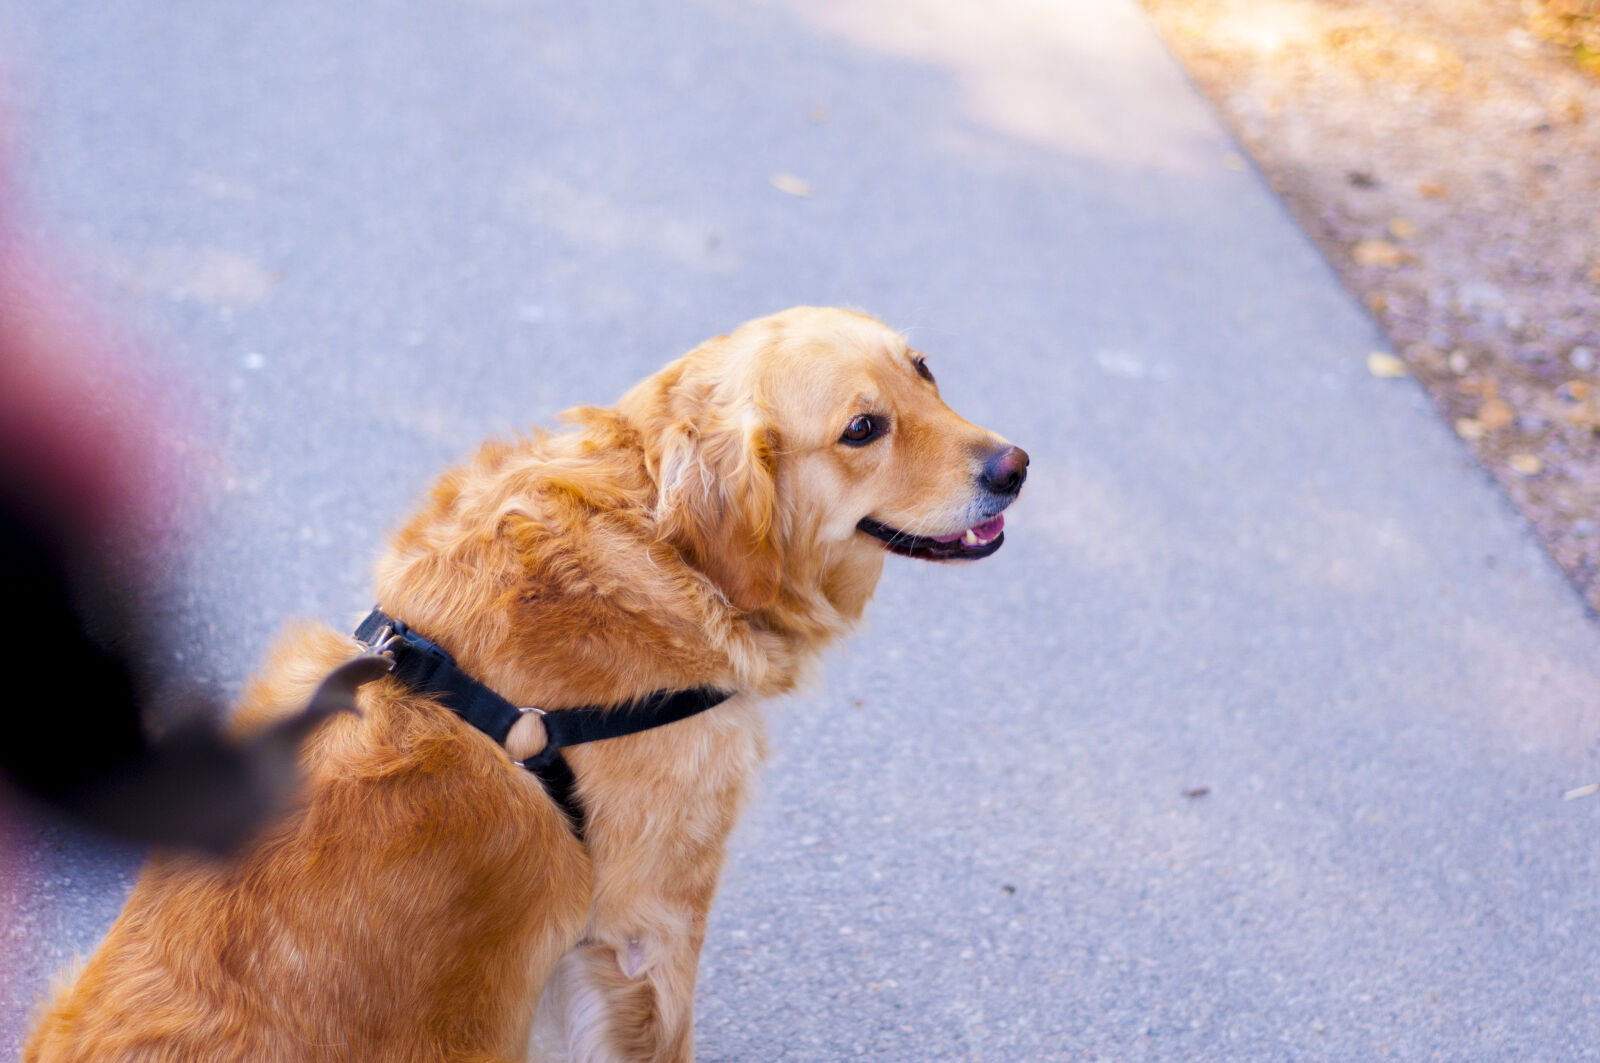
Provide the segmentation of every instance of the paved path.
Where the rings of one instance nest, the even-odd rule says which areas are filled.
[[[700,3],[369,2],[206,5],[0,0],[0,39],[34,213],[183,383],[206,489],[189,503],[197,536],[169,611],[195,675],[231,690],[284,614],[346,617],[367,605],[366,570],[381,535],[434,473],[485,435],[545,421],[568,404],[601,400],[708,334],[795,302],[858,304],[913,332],[956,407],[1028,447],[1033,473],[1000,555],[965,570],[892,561],[867,628],[808,694],[773,708],[776,755],[737,840],[702,971],[699,1055],[709,1061],[1584,1059],[1600,1053],[1594,970],[1600,943],[1600,801],[1562,795],[1600,777],[1600,630],[1412,383],[1373,378],[1364,361],[1383,341],[1225,135],[1128,0]],[[52,829],[27,828],[7,886],[14,977],[0,991],[0,1054],[51,966],[94,941],[117,907],[133,861]]]

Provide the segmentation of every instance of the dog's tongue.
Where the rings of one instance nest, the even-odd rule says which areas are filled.
[[[968,530],[974,533],[977,538],[984,540],[990,540],[1002,530],[1004,525],[1003,515],[998,515],[993,518]],[[954,542],[963,539],[967,533],[967,529],[954,535],[933,537],[935,541],[944,542]]]

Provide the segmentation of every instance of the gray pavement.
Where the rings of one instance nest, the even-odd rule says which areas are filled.
[[[1129,0],[700,3],[384,2],[183,5],[0,0],[0,51],[30,210],[111,317],[138,328],[158,375],[174,383],[198,478],[175,508],[190,531],[163,614],[181,637],[183,673],[231,692],[284,615],[346,619],[368,605],[367,570],[381,537],[433,475],[483,437],[547,422],[565,405],[605,401],[681,350],[746,318],[800,302],[859,305],[912,332],[954,406],[1030,450],[1033,474],[996,558],[959,570],[892,559],[865,632],[829,660],[814,690],[772,707],[775,755],[736,841],[702,969],[697,1042],[702,1060],[1574,1060],[1600,1057],[1594,966],[1600,939],[1600,798],[1562,799],[1600,774],[1600,628],[1412,382],[1373,378],[1364,360],[1383,340],[1235,148]],[[21,826],[4,893],[11,975],[0,991],[0,1054],[8,1053],[51,969],[104,932],[136,862],[59,828]],[[806,182],[809,197],[779,190],[775,174]]]

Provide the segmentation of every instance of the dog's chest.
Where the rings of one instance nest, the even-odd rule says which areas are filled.
[[[742,806],[749,783],[766,755],[765,720],[755,699],[740,695],[698,716],[635,735],[569,750],[591,822],[590,840],[598,866],[617,858],[630,865],[707,848],[719,851]]]

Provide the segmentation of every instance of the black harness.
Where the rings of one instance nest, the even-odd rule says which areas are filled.
[[[708,687],[658,691],[616,707],[583,707],[555,710],[516,706],[461,670],[446,650],[376,607],[358,627],[354,636],[390,663],[387,673],[417,692],[433,696],[476,729],[502,745],[513,725],[527,712],[539,714],[548,738],[543,751],[519,763],[539,778],[552,798],[565,810],[580,841],[584,838],[585,814],[576,789],[576,778],[560,751],[565,747],[637,733],[688,718],[726,701],[732,693]]]

